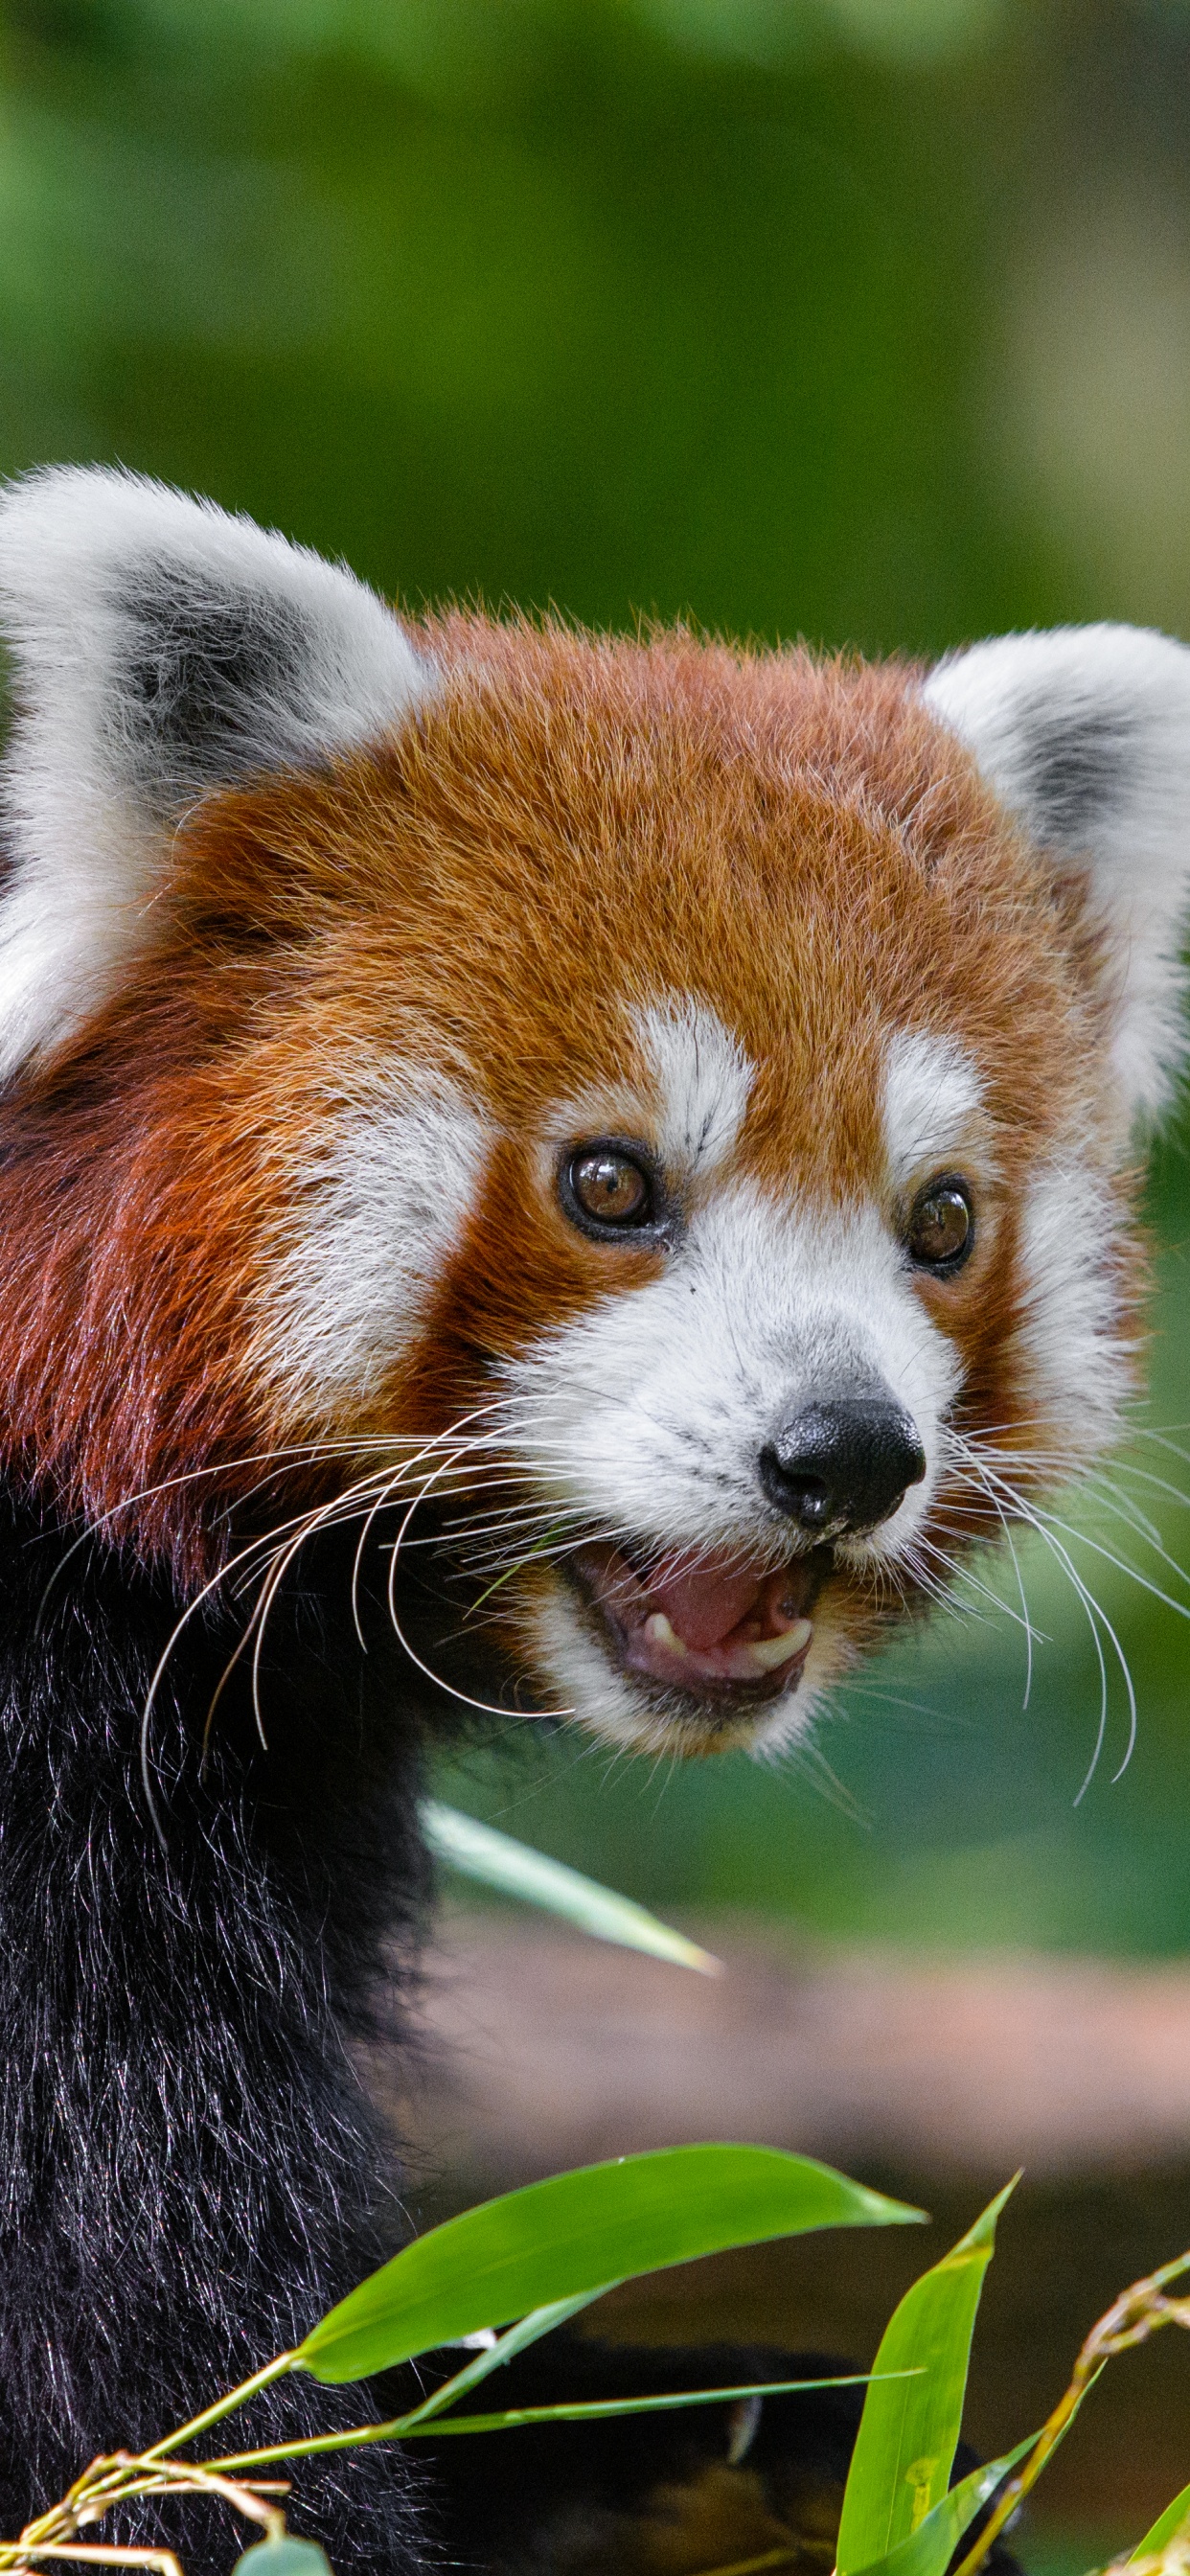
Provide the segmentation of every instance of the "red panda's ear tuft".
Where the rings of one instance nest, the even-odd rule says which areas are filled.
[[[1181,953],[1190,907],[1190,647],[1151,631],[1102,624],[1001,637],[944,659],[927,680],[924,695],[932,712],[967,744],[988,782],[1038,845],[1063,868],[1087,871],[1095,911],[1107,926],[1116,1015],[1112,1064],[1126,1118],[1151,1117],[1163,1108],[1190,1051]]]
[[[428,686],[431,674],[384,603],[349,572],[246,520],[142,478],[109,469],[47,468],[15,484],[0,499],[0,633],[13,652],[15,716],[3,779],[3,819],[11,866],[0,911],[0,1078],[71,1033],[118,985],[125,962],[146,944],[176,822],[206,793],[261,775],[320,762],[391,730]]]

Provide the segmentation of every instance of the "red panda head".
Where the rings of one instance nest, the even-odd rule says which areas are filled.
[[[122,475],[62,471],[31,478],[0,505],[0,615],[16,655],[17,711],[7,769],[8,880],[0,916],[0,1337],[6,1457],[69,1508],[197,1579],[280,1467],[328,1515],[399,1509],[407,1543],[431,1539],[459,1618],[534,1697],[621,1743],[689,1748],[798,1733],[822,1687],[1037,1490],[1110,1442],[1129,1383],[1136,1285],[1128,1154],[1136,1117],[1160,1106],[1180,1051],[1178,929],[1190,866],[1190,652],[1155,636],[1107,627],[1004,639],[924,672],[731,650],[674,632],[631,642],[461,615],[405,628],[350,575],[222,513]]]

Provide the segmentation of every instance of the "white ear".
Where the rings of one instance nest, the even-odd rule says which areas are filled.
[[[15,716],[2,785],[10,872],[0,912],[0,1078],[75,1028],[117,984],[124,961],[145,944],[176,821],[208,791],[275,770],[312,765],[391,729],[424,691],[430,677],[393,615],[354,575],[254,524],[142,478],[107,469],[43,469],[0,497],[0,630],[15,655]]]
[[[1089,872],[1097,908],[1115,933],[1120,995],[1113,1061],[1127,1111],[1153,1113],[1163,1105],[1190,1045],[1182,1017],[1183,987],[1180,952],[1190,901],[1190,648],[1146,630],[1105,624],[1012,636],[982,644],[942,662],[924,686],[930,708],[972,751],[985,777],[1039,845]]]

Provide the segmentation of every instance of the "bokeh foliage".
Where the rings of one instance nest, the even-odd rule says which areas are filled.
[[[1190,629],[1190,11],[1177,0],[17,0],[0,49],[0,469],[48,457],[121,458],[286,527],[414,602],[448,592],[561,607],[596,623],[688,612],[712,628],[924,653],[1008,625],[1111,614]],[[1032,1559],[1029,1588],[1049,1634],[1025,1713],[1019,1640],[1007,1623],[949,1622],[850,1697],[822,1737],[842,1798],[811,1755],[776,1774],[733,1761],[666,1778],[558,1743],[518,1761],[468,1756],[446,1790],[652,1902],[763,1902],[830,1929],[1174,1950],[1190,1938],[1190,1636],[1184,1623],[1099,1566],[1137,1677],[1141,1728],[1130,1770],[1112,1787],[1125,1721],[1114,1685],[1105,1758],[1082,1806],[1071,1808],[1098,1725],[1098,1673],[1075,1605]],[[1184,1336],[1189,1185],[1178,1140],[1163,1149],[1154,1190],[1161,1287],[1154,1421],[1190,1418]],[[1166,1500],[1156,1514],[1168,1547],[1184,1554],[1190,1523]]]

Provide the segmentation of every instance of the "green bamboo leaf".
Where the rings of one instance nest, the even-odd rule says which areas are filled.
[[[883,2558],[863,2570],[860,2576],[943,2576],[961,2538],[1013,2468],[1030,2452],[1038,2436],[1030,2435],[1010,2453],[969,2473],[963,2480],[945,2494],[920,2523]]]
[[[1181,2534],[1184,2525],[1190,2525],[1190,2484],[1168,2505],[1131,2554],[1130,2562],[1158,2554],[1177,2536]]]
[[[985,2504],[991,2501],[1004,2478],[1011,2474],[1035,2447],[1040,2435],[1033,2433],[1006,2455],[973,2471],[946,2494],[918,2526],[889,2552],[887,2557],[858,2572],[858,2576],[943,2576],[958,2544]],[[1046,2466],[1068,2433],[1094,2380],[1084,2389],[1052,2444]]]
[[[231,2576],[259,2576],[333,2576],[329,2562],[322,2548],[316,2543],[286,2533],[274,2539],[267,2539],[253,2544],[236,2562]]]
[[[971,2341],[984,2274],[994,2248],[995,2222],[1014,2184],[1008,2184],[948,2255],[915,2283],[901,2301],[882,2339],[873,2369],[881,2384],[869,2388],[844,2497],[838,2544],[839,2576],[848,2576],[885,2558],[918,2528],[946,2495],[960,2430]],[[886,2375],[914,2367],[920,2375],[885,2385]]]
[[[426,1841],[436,1856],[462,1875],[562,1917],[594,1937],[643,1952],[708,1975],[722,1974],[722,1962],[637,1904],[574,1869],[438,1801],[424,1800],[419,1811]]]
[[[717,2250],[832,2225],[876,2225],[917,2220],[923,2214],[852,2182],[823,2164],[775,2150],[735,2145],[695,2145],[623,2158],[569,2172],[479,2205],[417,2239],[356,2289],[314,2327],[296,2353],[296,2362],[322,2381],[338,2383],[369,2376],[436,2346],[506,2322],[536,2307]]]

